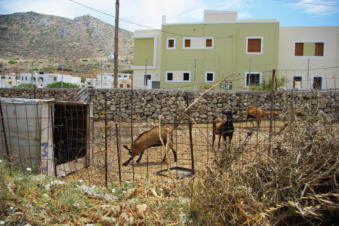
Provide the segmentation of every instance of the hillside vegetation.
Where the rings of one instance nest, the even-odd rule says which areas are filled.
[[[114,51],[114,26],[108,24],[88,15],[78,17],[73,20],[56,16],[46,15],[30,12],[25,13],[18,13],[7,15],[0,15],[0,55],[8,58],[13,57],[35,58],[39,59],[44,58],[58,57],[63,58],[85,58],[107,56]],[[133,33],[125,30],[119,29],[119,55],[126,56],[133,54],[131,34]]]

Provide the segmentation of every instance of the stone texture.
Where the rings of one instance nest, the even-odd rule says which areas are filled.
[[[89,89],[89,95],[93,104],[94,117],[97,121],[105,118],[103,113],[106,99],[107,111],[110,116],[115,115],[121,116],[121,121],[129,122],[131,117],[131,110],[132,108],[133,119],[137,121],[152,121],[157,122],[161,113],[164,122],[174,122],[176,116],[181,114],[187,106],[187,99],[189,104],[198,98],[204,92],[190,91],[156,90],[130,90],[126,89],[106,90],[101,90]],[[214,116],[219,116],[229,110],[232,111],[236,120],[244,120],[247,106],[251,104],[269,109],[271,105],[271,92],[217,91],[210,91],[195,105],[186,112],[191,117],[197,122],[211,122]],[[296,113],[301,116],[308,115],[314,115],[318,110],[328,113],[339,115],[339,91],[319,92],[310,91],[306,92],[286,92],[280,91],[275,93],[275,101],[274,105],[276,110],[283,111],[293,102],[296,109]],[[75,97],[79,89],[35,89],[6,89],[0,90],[0,97],[12,97],[29,98],[48,99],[53,98],[57,100],[70,101]]]

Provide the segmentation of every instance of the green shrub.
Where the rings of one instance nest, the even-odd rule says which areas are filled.
[[[7,63],[12,64],[16,64],[17,62],[13,60],[11,60]]]
[[[57,83],[52,83],[46,86],[48,88],[79,88],[79,86],[74,84],[68,83],[63,82],[63,85],[62,82],[55,82]]]
[[[132,69],[128,69],[126,70],[122,70],[121,73],[133,74],[134,71]]]
[[[261,85],[262,86],[251,86],[250,89],[253,90],[270,91],[272,91],[272,78],[267,78],[269,79],[264,79]],[[275,90],[276,90],[280,87],[284,86],[286,84],[287,80],[284,78],[275,77]]]
[[[16,87],[17,88],[36,88],[36,85],[31,83],[29,84],[22,84]]]

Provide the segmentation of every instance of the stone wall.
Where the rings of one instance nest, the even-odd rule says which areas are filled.
[[[107,90],[91,89],[89,92],[89,98],[93,103],[95,119],[103,119],[105,110],[105,98],[108,118],[110,120],[130,121],[131,117],[136,121],[157,121],[160,114],[163,116],[163,120],[169,122],[173,122],[175,117],[180,114],[187,106],[199,98],[203,91],[185,91],[163,90],[131,90],[125,89]],[[271,92],[254,92],[210,91],[203,97],[188,111],[188,115],[198,122],[210,122],[214,116],[220,115],[224,112],[228,110],[232,111],[236,120],[244,120],[246,108],[250,104],[270,109],[271,103]],[[316,91],[302,92],[280,91],[275,93],[274,108],[282,113],[293,102],[298,115],[313,115],[320,111],[339,116],[339,91],[314,92]],[[76,95],[79,89],[36,89],[35,94],[36,98],[44,99],[51,98],[58,100],[72,100]],[[34,98],[34,89],[0,89],[0,97],[11,97]]]

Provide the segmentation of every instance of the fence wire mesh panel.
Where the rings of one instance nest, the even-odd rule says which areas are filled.
[[[51,176],[65,176],[88,166],[91,155],[89,106],[84,104],[72,103],[54,102],[46,100],[26,99],[11,99],[1,98],[1,121],[0,125],[1,129],[0,141],[1,143],[0,156],[6,159],[14,166],[18,166],[22,168],[29,168],[38,173],[39,172]]]
[[[211,109],[201,93],[188,94],[180,91],[169,99],[159,97],[160,101],[171,102],[172,108],[161,106],[155,107],[148,104],[147,99],[143,100],[145,108],[142,112],[135,108],[139,100],[131,92],[130,96],[120,100],[114,106],[108,105],[110,98],[104,97],[98,119],[94,121],[91,115],[90,105],[85,104],[27,100],[23,101],[1,99],[0,144],[0,157],[12,162],[14,166],[29,167],[38,172],[53,176],[66,176],[75,180],[82,180],[95,185],[107,185],[123,181],[138,182],[147,182],[167,180],[167,178],[177,179],[193,176],[195,172],[202,170],[226,156],[232,156],[224,164],[240,170],[252,163],[279,153],[279,150],[295,148],[291,142],[287,142],[288,147],[284,146],[286,137],[294,141],[293,130],[301,120],[309,126],[313,125],[334,133],[334,137],[338,135],[338,118],[337,111],[325,110],[327,105],[319,94],[302,108],[297,105],[305,99],[296,97],[277,102],[274,97],[275,91],[267,96],[260,107],[249,113],[249,105],[257,106],[248,96],[241,107],[234,108],[235,104],[220,98],[224,95],[230,95],[238,101],[236,94],[219,92],[213,100],[213,105],[219,106],[216,111]],[[295,91],[281,91],[282,95],[292,95]],[[231,122],[232,126],[228,123],[219,123],[216,117],[220,117],[221,122]],[[156,112],[159,117],[152,117]],[[332,97],[336,98],[335,90]],[[154,108],[151,112],[148,108]]]

